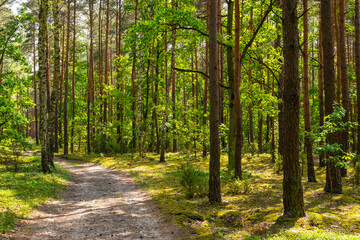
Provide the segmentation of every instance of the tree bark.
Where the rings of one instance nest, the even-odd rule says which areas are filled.
[[[304,209],[303,190],[301,180],[301,175],[299,159],[299,117],[300,113],[299,109],[300,105],[300,89],[299,66],[299,43],[298,28],[297,5],[297,0],[283,1],[282,8],[283,30],[283,48],[284,64],[283,68],[284,86],[284,126],[285,134],[284,139],[286,143],[284,147],[284,153],[283,166],[284,170],[283,187],[284,216],[291,217],[304,217],[305,215]]]
[[[228,78],[229,86],[228,90],[229,100],[229,123],[228,146],[228,167],[231,171],[235,169],[235,156],[236,122],[236,117],[234,103],[235,94],[234,89],[234,64],[233,57],[234,53],[233,51],[233,47],[229,45],[227,48],[227,56]],[[233,36],[233,18],[234,2],[231,0],[228,1],[228,6],[227,35],[229,42]]]
[[[75,152],[74,151],[74,138],[75,118],[75,106],[76,108],[75,99],[75,77],[76,57],[76,0],[74,0],[74,5],[73,14],[74,12],[73,21],[73,40],[72,38],[73,44],[72,69],[72,112],[71,131],[71,153]]]
[[[318,72],[319,90],[319,125],[320,127],[324,125],[324,77],[323,70],[324,72],[323,63],[323,54],[322,35],[321,24],[320,22],[319,39],[319,68]],[[326,154],[322,153],[319,156],[319,167],[325,167],[325,155]]]
[[[304,111],[305,133],[305,146],[307,157],[307,166],[308,182],[316,182],[315,172],[314,167],[314,163],[312,151],[313,147],[312,146],[312,141],[308,134],[311,133],[311,123],[310,110],[309,87],[309,69],[308,61],[309,63],[308,46],[308,11],[307,13],[308,7],[308,0],[303,0],[303,9],[304,13],[303,20],[304,29],[303,33],[304,39],[304,48],[303,52],[304,64],[304,71],[303,69],[304,81],[303,87],[304,95]]]
[[[42,171],[45,173],[51,173],[50,163],[48,157],[49,157],[48,152],[48,121],[47,86],[47,80],[48,62],[46,50],[47,49],[46,42],[47,28],[48,6],[48,1],[46,0],[40,1],[39,18],[38,56],[39,58],[39,71],[38,69],[39,76],[38,80],[39,90],[39,98],[40,111],[39,115],[40,119],[40,129],[41,157],[41,161]]]
[[[357,112],[360,113],[360,25],[359,0],[355,0],[355,61],[356,79],[357,99]],[[357,117],[358,126],[357,131],[358,138],[357,141],[357,153],[359,156],[360,152],[360,114],[358,114]]]
[[[339,0],[339,36],[341,64],[341,81],[342,89],[341,87],[342,93],[342,106],[345,111],[345,115],[343,118],[343,122],[345,123],[349,121],[350,102],[349,93],[349,88],[347,68],[346,40],[345,11],[345,0]],[[341,140],[340,142],[345,153],[349,151],[349,128],[346,126],[345,130],[341,131]],[[344,178],[347,174],[346,168],[341,168],[341,174]]]
[[[37,94],[37,90],[36,67],[36,52],[35,31],[35,25],[34,23],[33,36],[33,52],[34,72],[34,82],[33,80],[34,86],[34,106],[35,124],[35,131],[36,145],[39,145],[39,131],[38,122],[38,109]]]
[[[234,84],[234,100],[235,104],[236,122],[236,129],[235,152],[235,177],[241,179],[242,179],[241,152],[242,154],[242,108],[240,99],[240,95],[241,75],[241,68],[240,57],[241,59],[240,50],[240,17],[239,0],[235,0],[235,61]]]
[[[54,31],[54,54],[55,52],[54,61],[54,76],[53,85],[51,93],[49,110],[48,117],[49,117],[48,122],[48,126],[49,148],[49,161],[53,168],[55,167],[53,161],[55,146],[55,137],[56,115],[56,111],[60,89],[61,78],[60,59],[60,30],[61,28],[59,20],[59,0],[55,0],[53,7]]]
[[[67,29],[66,50],[66,55],[65,72],[64,81],[65,79],[64,90],[64,124],[64,155],[68,155],[68,111],[67,107],[68,99],[68,94],[69,88],[68,90],[69,74],[69,58],[70,38],[70,22],[71,0],[68,0],[67,5]]]
[[[218,76],[218,57],[217,34],[217,17],[218,13],[217,4],[216,5],[217,0],[209,0],[209,66],[210,100],[210,114],[209,118],[210,122],[210,163],[209,170],[210,174],[209,183],[209,201],[212,203],[221,202],[220,177],[220,149],[219,126],[219,99]]]
[[[335,80],[334,57],[334,40],[333,29],[332,25],[333,21],[332,8],[331,0],[321,0],[321,21],[323,53],[324,77],[325,104],[325,114],[326,116],[330,115],[333,111],[333,105],[336,99],[335,90]],[[342,188],[340,170],[333,161],[326,161],[326,178],[325,191],[331,193],[342,193]],[[327,139],[328,144],[334,144],[336,141],[336,134],[330,134]]]

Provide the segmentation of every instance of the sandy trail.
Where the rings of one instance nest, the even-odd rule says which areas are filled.
[[[13,239],[67,239],[71,240],[88,239],[189,239],[188,235],[184,235],[184,230],[167,221],[152,202],[150,197],[140,190],[128,174],[124,172],[111,170],[92,163],[83,163],[60,159],[56,159],[57,164],[69,170],[73,175],[73,179],[69,184],[66,191],[61,194],[59,199],[50,201],[38,208],[29,219],[24,220]]]

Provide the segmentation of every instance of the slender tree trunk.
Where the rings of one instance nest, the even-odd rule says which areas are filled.
[[[33,37],[33,52],[34,72],[34,82],[33,80],[34,86],[34,106],[35,124],[35,131],[36,145],[40,144],[39,143],[39,138],[38,115],[38,109],[37,94],[37,90],[36,67],[36,51],[35,32],[35,25],[34,23],[34,27],[33,32],[34,30]]]
[[[299,66],[299,43],[298,28],[297,5],[297,0],[289,0],[283,2],[282,8],[283,30],[283,47],[284,65],[283,69],[284,85],[284,121],[285,135],[284,139],[287,144],[284,147],[285,152],[284,153],[283,166],[284,170],[283,187],[284,216],[293,217],[304,217],[305,215],[304,209],[303,190],[301,180],[301,175],[299,159],[299,143],[300,89]]]
[[[320,23],[319,38],[319,68],[318,72],[319,86],[319,125],[320,127],[324,125],[324,79],[323,54],[322,35],[321,25]],[[325,155],[326,154],[322,153],[319,156],[319,167],[325,167]]]
[[[49,154],[48,158],[51,165],[55,168],[53,161],[55,146],[55,135],[56,129],[55,131],[56,121],[56,111],[60,89],[61,78],[60,59],[60,30],[61,28],[59,20],[59,0],[56,0],[53,5],[54,32],[54,51],[55,55],[54,60],[54,76],[53,85],[51,93],[50,104],[48,111],[48,126],[49,150],[48,154]]]
[[[137,55],[136,44],[135,44],[133,52],[132,69],[132,94],[133,100],[132,105],[133,119],[132,123],[133,131],[133,140],[132,138],[133,151],[135,151],[136,147],[136,118],[135,109],[136,89],[135,85],[136,73],[136,59]],[[137,24],[138,6],[138,0],[136,0],[135,11],[135,25]]]
[[[360,25],[359,0],[355,0],[355,61],[356,79],[357,99],[357,119],[359,126],[358,124],[357,134],[358,138],[357,139],[357,154],[360,154],[360,113],[360,63]]]
[[[234,97],[236,117],[236,132],[235,155],[235,177],[241,179],[242,179],[241,153],[242,151],[242,108],[240,99],[240,95],[241,75],[241,68],[240,57],[241,59],[240,50],[240,17],[239,0],[235,0],[235,61],[234,84]]]
[[[109,29],[110,1],[108,0],[106,2],[106,24],[105,43],[105,70],[104,75],[105,79],[105,88],[109,83],[108,77],[109,75]],[[107,122],[107,94],[105,90],[104,93],[104,100],[103,117],[103,121],[105,125]]]
[[[40,1],[39,18],[39,31],[38,46],[39,68],[39,94],[40,102],[39,100],[40,110],[39,114],[40,118],[40,132],[41,154],[41,159],[42,171],[45,173],[51,173],[50,163],[48,157],[48,140],[49,142],[47,131],[48,120],[47,87],[47,74],[48,62],[46,50],[47,21],[48,13],[48,4],[47,0]]]
[[[337,82],[336,95],[337,103],[340,104],[341,94],[341,63],[340,44],[340,36],[338,16],[337,14],[338,2],[340,0],[334,0],[333,3],[333,18],[336,40],[336,56],[337,54],[336,62],[337,72],[336,76],[337,78]]]
[[[165,79],[165,96],[166,100],[165,105],[165,111],[161,129],[161,135],[160,154],[160,162],[165,162],[165,145],[166,123],[168,116],[169,96],[169,88],[167,70],[167,44],[168,46],[167,37],[167,30],[165,30],[164,42],[165,46],[165,61],[164,65]]]
[[[178,144],[177,135],[176,115],[176,86],[175,82],[176,78],[175,69],[175,60],[176,32],[175,26],[173,23],[172,30],[172,55],[171,59],[172,77],[172,101],[173,107],[172,105],[173,117],[173,122],[174,120],[173,127],[173,152],[178,152]],[[175,0],[172,0],[171,5],[172,3],[172,10],[175,10]]]
[[[74,0],[74,6],[73,12],[74,10],[73,23],[73,50],[72,69],[72,112],[71,131],[71,153],[75,152],[74,151],[74,138],[75,118],[75,106],[76,108],[75,99],[75,77],[76,57],[76,0]]]
[[[333,111],[333,104],[335,100],[335,80],[334,57],[334,50],[333,29],[332,25],[333,21],[331,0],[321,0],[321,21],[323,53],[324,75],[325,106],[325,114],[326,116],[330,115]],[[336,167],[334,161],[326,161],[326,178],[325,191],[331,193],[342,193],[342,189],[340,169]],[[330,145],[336,142],[336,134],[329,134],[327,141]]]
[[[94,4],[93,0],[89,0],[89,4],[90,22],[90,49],[89,70],[88,91],[88,102],[87,123],[87,149],[89,154],[91,151],[91,121],[91,116],[92,112],[91,109],[93,109],[94,105],[94,95],[93,91],[94,85],[94,65],[93,38],[94,31],[93,28],[93,20],[94,22],[93,16],[93,12]]]
[[[235,169],[235,156],[236,122],[236,117],[234,103],[235,94],[234,89],[234,69],[233,54],[234,54],[232,46],[227,46],[227,57],[228,75],[229,89],[228,87],[229,103],[229,123],[228,146],[228,168],[231,170]],[[233,35],[232,31],[233,26],[232,21],[233,23],[233,19],[234,1],[230,0],[228,2],[228,13],[227,30],[228,40],[230,41]]]
[[[308,182],[316,182],[315,172],[314,167],[314,163],[312,151],[312,141],[308,134],[311,133],[311,123],[310,110],[309,87],[309,73],[308,64],[309,60],[308,51],[308,11],[307,13],[308,7],[308,0],[303,0],[303,4],[304,16],[303,15],[304,29],[303,35],[304,37],[304,48],[303,52],[304,64],[304,68],[303,72],[304,76],[304,82],[303,86],[304,96],[304,111],[305,133],[305,147],[307,155],[307,164]]]
[[[253,118],[253,112],[251,100],[251,93],[250,95],[250,103],[248,107],[249,121],[249,129],[250,143],[251,145],[254,141]],[[248,80],[250,85],[252,85],[252,67],[251,69],[252,60],[253,59],[249,58],[249,63]],[[253,8],[251,8],[250,13],[250,31],[252,34],[253,30]],[[252,148],[253,146],[249,147]],[[251,150],[252,152],[254,151],[252,150]]]
[[[64,79],[65,67],[65,37],[66,33],[65,16],[63,19],[63,29],[62,48],[62,65],[61,76],[60,95],[59,104],[58,123],[58,135],[57,139],[58,145],[57,151],[58,153],[58,148],[61,148],[62,146],[62,123],[60,119],[62,114],[63,92]]]
[[[68,0],[67,7],[67,29],[66,50],[66,55],[65,72],[64,81],[65,79],[64,90],[64,118],[64,155],[68,155],[68,111],[67,107],[68,99],[68,94],[69,88],[68,90],[69,74],[69,58],[70,38],[70,22],[71,0]]]
[[[341,87],[342,93],[342,106],[345,111],[345,115],[343,118],[343,122],[345,123],[349,121],[350,102],[349,95],[349,87],[347,69],[346,41],[345,16],[345,0],[339,0],[339,36],[341,65],[341,81],[342,89]],[[344,131],[341,132],[341,140],[340,142],[344,151],[347,152],[349,151],[349,129],[347,126]],[[341,173],[344,178],[347,174],[346,168],[341,168]]]
[[[212,203],[221,202],[220,175],[220,149],[219,126],[219,99],[218,76],[218,57],[217,34],[217,17],[218,13],[217,4],[216,5],[217,0],[209,0],[208,4],[209,6],[209,71],[210,93],[210,114],[209,118],[210,122],[210,163],[209,170],[210,174],[209,183],[209,201]]]

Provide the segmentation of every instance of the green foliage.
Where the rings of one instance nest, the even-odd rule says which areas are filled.
[[[177,171],[179,182],[183,189],[187,198],[192,198],[195,196],[201,197],[205,196],[208,192],[208,173],[205,171],[198,169],[195,168],[191,163],[187,162],[181,164]]]
[[[348,160],[352,159],[355,156],[351,153],[343,151],[341,144],[337,143],[329,144],[326,139],[332,134],[336,134],[340,131],[346,130],[346,127],[355,127],[357,124],[349,122],[344,123],[342,120],[345,115],[345,110],[341,107],[336,104],[333,105],[334,111],[329,115],[325,117],[324,121],[324,125],[319,127],[312,133],[306,133],[319,145],[315,149],[316,152],[320,154],[326,154],[327,158],[326,159],[335,163],[335,166],[343,168],[348,168]]]
[[[24,157],[22,160],[23,164],[19,168],[18,172],[16,173],[9,172],[3,165],[0,165],[0,232],[6,231],[15,227],[15,223],[16,219],[26,217],[41,203],[45,201],[50,197],[56,197],[60,190],[63,189],[67,180],[71,178],[70,172],[58,166],[53,174],[43,174],[40,168],[39,169],[41,159],[39,157],[30,157]]]
[[[251,184],[248,179],[241,180],[237,179],[234,180],[229,182],[227,186],[227,193],[228,193],[233,195],[244,194],[248,193],[251,189]]]

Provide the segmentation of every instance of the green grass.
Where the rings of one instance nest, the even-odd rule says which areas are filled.
[[[209,159],[196,158],[178,153],[167,153],[166,158],[166,163],[159,164],[159,155],[148,152],[146,157],[142,159],[135,155],[129,154],[108,156],[90,155],[68,155],[69,159],[95,162],[108,167],[128,171],[132,176],[153,198],[162,212],[179,224],[189,228],[200,239],[315,239],[327,239],[331,240],[344,239],[360,239],[360,188],[353,185],[353,169],[349,170],[349,178],[343,179],[343,188],[344,194],[340,195],[324,194],[323,189],[325,181],[325,169],[316,169],[317,183],[307,183],[306,178],[306,172],[303,177],[304,198],[307,216],[296,220],[288,221],[282,218],[283,207],[282,202],[282,174],[275,173],[274,168],[270,161],[270,155],[265,154],[257,156],[246,155],[243,159],[243,167],[249,186],[249,192],[233,195],[230,190],[232,180],[226,174],[227,155],[221,155],[221,164],[222,176],[221,185],[223,202],[219,205],[210,205],[206,197],[199,197],[187,199],[185,193],[179,183],[179,179],[176,172],[181,163],[190,162],[198,169],[207,170]]]
[[[0,232],[5,232],[15,227],[15,223],[17,219],[27,217],[40,204],[46,201],[48,198],[53,197],[58,198],[60,190],[64,189],[67,181],[71,178],[71,174],[66,170],[58,166],[53,174],[42,174],[40,167],[40,158],[32,156],[22,157],[20,169],[17,173],[9,171],[3,166],[0,165]]]

